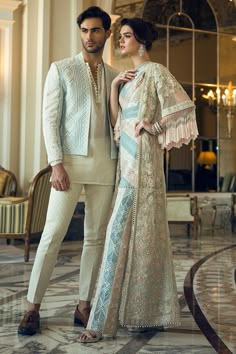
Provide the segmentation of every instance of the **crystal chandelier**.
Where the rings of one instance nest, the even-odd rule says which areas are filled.
[[[236,112],[236,91],[235,87],[233,90],[232,82],[230,81],[228,85],[224,90],[222,95],[221,89],[218,87],[215,92],[211,90],[206,94],[208,95],[203,95],[204,98],[208,99],[209,105],[210,107],[215,106],[215,103],[219,108],[223,108],[223,109],[226,113],[227,123],[228,133],[228,137],[231,138],[232,136],[233,118]]]

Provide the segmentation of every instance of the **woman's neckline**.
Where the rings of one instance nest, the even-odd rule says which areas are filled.
[[[135,67],[136,70],[140,69],[141,67],[151,62],[149,59],[148,61],[146,61],[140,64]]]

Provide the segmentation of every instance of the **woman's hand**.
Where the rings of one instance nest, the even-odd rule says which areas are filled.
[[[152,134],[152,132],[151,128],[153,124],[154,123],[149,123],[148,121],[142,120],[140,122],[136,122],[135,127],[135,137],[136,137],[140,136],[141,132],[143,129],[147,131],[148,133]]]
[[[119,75],[116,76],[112,83],[112,85],[117,86],[117,88],[120,84],[128,82],[134,79],[137,73],[137,70],[131,69],[133,70],[127,70],[123,72],[120,72]]]
[[[110,102],[109,107],[110,105],[110,120],[111,124],[114,128],[118,116],[119,104],[119,88],[120,84],[128,82],[135,78],[137,70],[128,70],[123,72],[122,72],[114,78],[111,85]]]
[[[51,184],[53,188],[57,191],[65,191],[69,189],[70,185],[70,183],[68,175],[65,169],[62,164],[63,163],[60,163],[52,167]]]

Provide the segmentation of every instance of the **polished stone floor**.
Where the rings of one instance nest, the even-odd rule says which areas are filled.
[[[28,264],[23,262],[22,244],[6,245],[5,240],[0,241],[0,325],[0,354],[34,354],[43,353],[62,354],[66,353],[75,354],[93,354],[97,353],[108,354],[146,354],[150,353],[171,354],[185,353],[190,354],[203,354],[220,353],[225,354],[236,353],[236,234],[220,231],[213,236],[209,233],[204,233],[196,240],[188,239],[185,235],[185,230],[171,225],[171,236],[181,312],[182,325],[176,329],[168,329],[164,331],[150,330],[144,333],[129,332],[125,329],[120,329],[116,340],[106,339],[95,344],[82,345],[77,342],[78,333],[82,328],[73,326],[73,313],[78,300],[78,294],[79,286],[78,282],[80,258],[82,246],[82,241],[69,241],[63,243],[50,285],[47,291],[42,305],[41,316],[41,333],[30,337],[17,335],[17,327],[27,305],[25,298],[30,274],[37,245],[32,245],[31,258]]]

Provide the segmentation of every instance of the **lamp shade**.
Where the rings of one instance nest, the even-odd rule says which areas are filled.
[[[201,151],[197,161],[199,164],[210,165],[216,164],[217,158],[216,159],[216,154],[212,151]]]

